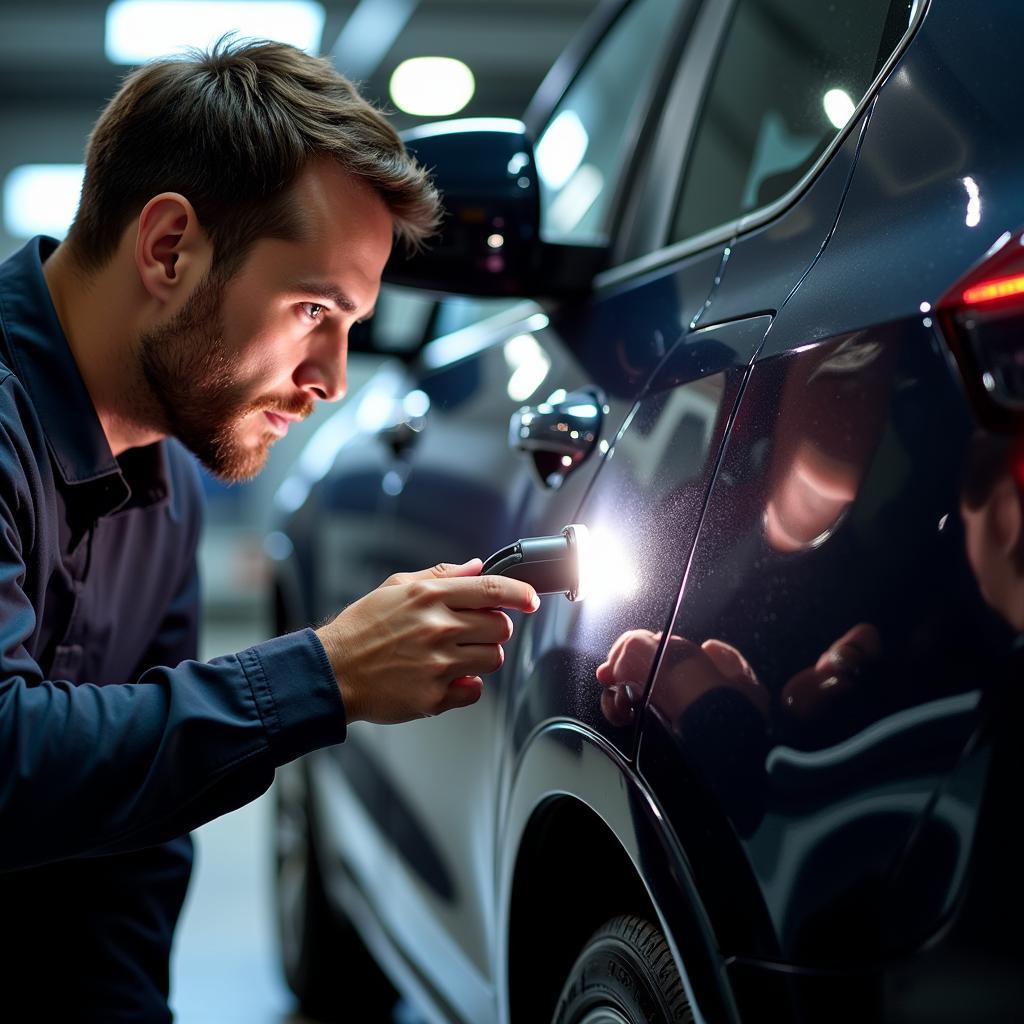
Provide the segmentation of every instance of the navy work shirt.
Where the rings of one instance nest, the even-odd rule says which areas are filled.
[[[196,560],[201,494],[193,460],[177,442],[166,441],[113,456],[51,301],[41,266],[57,242],[38,237],[0,266],[0,1018],[14,1006],[32,1007],[32,1020],[167,1021],[167,966],[172,932],[185,893],[192,856],[186,831],[249,801],[269,787],[276,766],[345,737],[345,715],[334,675],[316,634],[309,628],[206,663],[196,662],[198,591]]]

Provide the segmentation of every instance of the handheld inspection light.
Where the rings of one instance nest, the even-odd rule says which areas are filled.
[[[584,570],[588,540],[588,529],[582,524],[567,525],[558,535],[523,538],[495,552],[483,563],[482,574],[502,575],[529,583],[540,594],[563,593],[571,601],[582,600],[585,595],[584,584]]]

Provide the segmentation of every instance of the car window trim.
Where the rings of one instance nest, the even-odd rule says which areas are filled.
[[[624,162],[609,200],[605,219],[607,231],[593,240],[596,244],[608,244],[616,238],[629,191],[643,152],[653,132],[652,125],[672,84],[672,67],[691,29],[693,20],[701,4],[700,0],[673,0],[679,7],[665,33],[667,39],[657,57],[658,68],[639,104],[639,113],[627,127],[622,145],[629,155]],[[633,5],[642,0],[613,0],[599,9],[599,15],[587,24],[570,46],[571,60],[561,59],[555,63],[538,90],[522,118],[529,137],[534,144],[549,123],[555,111],[575,85],[594,55]],[[555,243],[575,244],[576,239],[555,237],[548,239]]]
[[[731,244],[741,235],[760,227],[784,213],[802,197],[853,131],[858,130],[865,112],[915,36],[931,5],[931,0],[920,0],[901,39],[858,103],[848,122],[803,176],[781,197],[758,209],[689,238],[668,244],[664,242],[671,230],[696,120],[687,126],[688,132],[673,178],[670,203],[661,203],[663,218],[659,227],[662,244],[658,249],[625,261],[602,272],[594,280],[595,290],[619,284],[635,276],[654,270],[717,244]],[[681,84],[686,76],[681,70],[662,115],[662,121],[673,113],[674,102],[682,91]],[[702,109],[711,74],[720,53],[716,46],[696,109],[696,114]],[[659,124],[659,136],[666,136],[663,125]],[[737,0],[730,5],[728,23]]]
[[[679,167],[685,160],[723,37],[730,23],[736,0],[706,0],[693,13],[693,23],[681,51],[677,53],[678,69],[667,86],[667,95],[650,130],[655,142],[643,169],[630,183],[634,199],[624,215],[623,230],[612,248],[612,268],[604,274],[631,263],[634,255],[638,258],[649,253],[663,238],[664,220],[671,217],[680,176]]]

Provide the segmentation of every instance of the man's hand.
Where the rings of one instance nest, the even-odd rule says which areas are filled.
[[[436,715],[453,708],[469,706],[479,700],[483,684],[480,675],[498,670],[503,661],[502,644],[512,636],[512,622],[499,608],[531,612],[539,608],[539,597],[528,584],[500,576],[480,576],[481,560],[475,559],[461,565],[441,564],[420,572],[396,574],[316,631],[325,648],[339,684],[349,721],[364,720],[379,723],[394,723]]]

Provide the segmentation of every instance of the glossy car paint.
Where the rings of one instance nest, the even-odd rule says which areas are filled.
[[[610,274],[587,304],[522,306],[426,347],[410,370],[391,369],[363,398],[379,411],[416,389],[430,402],[418,431],[396,437],[384,412],[354,424],[335,463],[287,525],[295,556],[282,573],[294,623],[329,614],[395,570],[486,554],[512,540],[583,521],[605,538],[613,592],[577,605],[547,597],[539,613],[519,622],[504,663],[473,710],[391,730],[356,724],[346,745],[308,759],[325,847],[356,881],[338,900],[361,921],[376,952],[439,1019],[537,1021],[524,945],[583,941],[558,908],[528,910],[530,885],[545,872],[544,830],[571,806],[591,815],[596,846],[565,851],[547,882],[582,917],[631,892],[658,918],[704,1020],[874,1020],[991,1019],[1023,1003],[1019,951],[995,928],[980,948],[977,931],[958,929],[953,911],[972,900],[994,740],[982,731],[1000,682],[1021,669],[1008,625],[984,602],[965,555],[959,485],[976,421],[937,327],[925,311],[1003,232],[1024,224],[1014,93],[1001,84],[1024,26],[1016,4],[988,3],[983,13],[935,0],[894,69],[798,199],[767,221],[685,255],[663,255],[646,270]],[[595,450],[556,487],[543,482],[549,469],[504,443],[510,413],[559,389],[590,389],[604,412]],[[606,856],[613,876],[575,900],[571,864],[590,881],[592,856]],[[819,664],[822,654],[852,629],[857,657]],[[516,374],[528,363],[540,380],[529,397],[514,397]],[[973,980],[995,994],[988,1001],[951,1002]],[[597,681],[606,659],[613,683]]]
[[[747,389],[708,505],[671,636],[725,641],[743,654],[772,698],[767,714],[733,684],[692,699],[703,666],[666,651],[655,679],[639,765],[682,835],[720,945],[738,981],[789,964],[840,971],[831,988],[817,974],[789,1011],[808,1020],[840,1003],[857,1019],[933,1019],[941,1004],[940,982],[930,966],[916,980],[907,955],[941,930],[968,886],[968,861],[983,799],[990,746],[975,739],[989,708],[983,696],[1018,671],[1009,626],[984,602],[966,557],[959,488],[975,421],[929,308],[1001,233],[1024,221],[1024,204],[1016,181],[1020,147],[1008,132],[978,130],[975,96],[989,97],[988,124],[1012,123],[1014,102],[996,70],[1012,58],[1005,34],[1021,27],[1019,9],[994,4],[982,15],[937,2],[874,104],[841,215],[826,248],[772,323]],[[710,316],[761,305],[749,281],[770,281],[780,263],[775,226],[738,242],[709,309]],[[955,1004],[973,1020],[1020,1005],[1020,962],[1004,949],[986,978],[988,1005]],[[877,648],[855,673],[815,673],[812,667],[835,640],[862,622],[877,632]],[[821,520],[798,522],[793,509],[817,498]],[[980,209],[971,208],[970,172],[983,167]],[[974,976],[964,947],[943,963]],[[902,978],[898,989],[867,968],[883,963]],[[675,788],[709,799],[695,829],[693,803]],[[790,535],[779,529],[779,510],[789,506]],[[964,1000],[966,986],[949,986],[950,995]],[[744,736],[742,757],[728,754]],[[994,925],[991,946],[1007,931]]]

